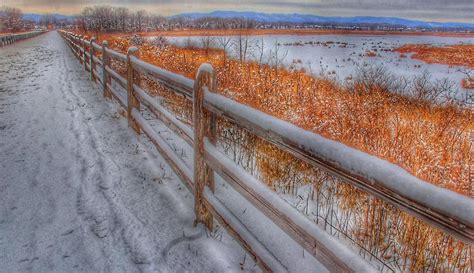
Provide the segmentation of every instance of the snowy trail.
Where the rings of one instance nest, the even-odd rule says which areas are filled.
[[[0,49],[0,262],[0,272],[225,272],[240,271],[245,254],[242,249],[224,233],[220,240],[221,234],[212,236],[201,227],[191,229],[194,218],[192,195],[187,191],[158,153],[142,138],[138,138],[128,126],[114,103],[103,99],[98,87],[87,79],[87,75],[57,33],[51,32],[46,34]],[[247,271],[259,271],[250,259],[246,259],[243,268]]]

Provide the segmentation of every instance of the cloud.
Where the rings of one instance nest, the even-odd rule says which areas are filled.
[[[331,16],[391,16],[426,20],[447,21],[465,21],[474,22],[474,7],[473,0],[309,0],[305,1],[299,0],[272,0],[268,1],[256,0],[241,1],[229,0],[186,0],[182,1],[170,0],[107,0],[103,1],[83,0],[2,0],[2,5],[15,6],[20,8],[27,12],[54,12],[72,14],[80,13],[83,7],[93,5],[106,5],[125,6],[135,10],[140,9],[145,9],[150,12],[166,15],[194,11],[229,10],[247,10],[268,12],[299,13],[306,13]]]
[[[336,16],[389,16],[411,18],[427,20],[463,20],[474,21],[474,7],[473,0],[394,0],[389,1],[385,0],[332,0],[310,1],[289,1],[255,1],[256,5],[278,7],[282,9],[290,9],[297,10],[308,13],[316,13],[321,15]]]

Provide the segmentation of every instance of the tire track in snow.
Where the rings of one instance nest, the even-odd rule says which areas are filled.
[[[133,262],[138,265],[147,265],[152,263],[152,258],[155,254],[151,239],[152,235],[145,229],[141,221],[119,202],[115,198],[117,195],[113,187],[121,184],[123,180],[119,167],[112,159],[101,151],[104,147],[100,147],[97,140],[101,137],[94,128],[85,123],[83,118],[79,123],[80,118],[76,117],[75,111],[71,111],[72,119],[72,129],[79,145],[78,150],[78,157],[81,165],[82,173],[82,180],[87,183],[81,184],[81,189],[78,199],[78,206],[79,212],[85,214],[87,219],[89,216],[93,222],[92,230],[97,237],[104,239],[119,234]],[[88,111],[87,103],[81,96],[73,91],[80,89],[71,85],[71,89],[69,101],[76,103],[75,109],[80,111],[79,117],[86,117],[85,120],[93,114]],[[153,268],[153,264],[149,266],[140,266],[141,269],[147,271]],[[94,164],[85,158],[90,158],[91,154],[95,157]],[[77,81],[65,80],[70,84]],[[96,92],[96,90],[90,90],[90,92]],[[84,130],[86,128],[85,133],[81,134]]]

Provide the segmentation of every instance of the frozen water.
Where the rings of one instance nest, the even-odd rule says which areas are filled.
[[[377,35],[364,35],[266,35],[264,36],[248,36],[249,49],[247,58],[272,64],[279,63],[299,69],[303,68],[309,73],[315,75],[324,75],[342,81],[353,77],[357,68],[369,65],[384,65],[388,70],[396,75],[410,78],[428,71],[431,75],[433,81],[447,78],[455,84],[458,99],[466,99],[467,93],[474,91],[461,88],[461,80],[467,76],[457,70],[461,67],[438,64],[428,64],[422,61],[410,58],[410,54],[405,58],[400,58],[400,54],[391,50],[405,44],[428,44],[438,46],[457,44],[474,44],[474,38],[458,37],[425,36],[389,35],[385,36]],[[200,46],[203,37],[197,36],[190,37],[167,37],[168,41],[179,46],[191,45]],[[232,56],[237,58],[237,52],[231,44],[226,51]],[[218,37],[212,37],[211,47],[221,48],[218,41]],[[367,52],[376,52],[376,57],[366,57]],[[278,61],[275,57],[275,53],[278,49]],[[238,39],[234,35],[227,38]],[[261,50],[263,41],[263,51]]]

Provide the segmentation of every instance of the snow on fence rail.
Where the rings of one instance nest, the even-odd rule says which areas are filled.
[[[138,134],[142,131],[148,136],[181,179],[194,194],[196,219],[211,228],[214,216],[245,249],[249,252],[264,271],[286,271],[275,258],[228,210],[214,195],[214,171],[218,174],[236,190],[304,248],[311,253],[331,271],[344,272],[368,272],[374,270],[366,261],[326,233],[303,215],[299,213],[267,187],[223,155],[216,147],[216,118],[220,117],[230,121],[302,160],[334,175],[362,190],[387,202],[469,244],[474,243],[474,200],[470,198],[436,186],[419,179],[393,164],[305,130],[232,100],[216,93],[217,87],[216,77],[212,67],[206,63],[200,67],[196,80],[192,80],[142,61],[137,56],[138,49],[131,47],[126,55],[108,48],[106,41],[100,47],[94,39],[88,40],[64,30],[61,34],[75,55],[84,65],[85,70],[90,71],[91,79],[102,82],[104,97],[115,97],[126,110],[129,124]],[[139,84],[140,72],[152,75],[155,80],[177,93],[182,94],[193,101],[193,114],[194,130],[189,128],[163,107],[156,98],[152,98]],[[194,146],[194,171],[190,170],[169,147],[164,140],[149,124],[140,112],[140,105],[145,106],[188,143]],[[127,80],[112,69],[110,62],[111,57],[125,64],[127,69]],[[111,84],[112,77],[118,85],[127,90],[126,98]],[[95,58],[94,50],[101,51],[101,58]],[[102,67],[101,78],[97,67]]]
[[[1,35],[0,38],[0,47],[6,46],[18,41],[30,38],[44,33],[47,31],[30,31],[32,32],[28,32],[13,34]]]

